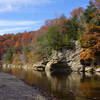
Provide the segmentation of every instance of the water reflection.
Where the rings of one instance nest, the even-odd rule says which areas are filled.
[[[70,84],[71,86],[70,81],[65,81],[70,79],[67,77],[70,75],[63,73],[65,74],[61,73],[53,73],[47,72],[46,74],[49,81],[51,88],[50,86],[51,92],[52,93],[58,97],[59,99],[60,100],[66,100],[67,97],[67,100],[75,100],[75,96],[73,92],[70,88],[71,87]]]
[[[97,75],[92,73],[93,74],[88,73],[84,74],[86,73],[82,73],[81,81],[80,82],[80,86],[81,90],[83,93],[85,98],[87,98],[89,100],[100,100],[100,76]]]
[[[54,95],[60,100],[100,100],[100,73],[96,74],[98,73],[93,74],[89,73],[72,73],[68,74],[58,73],[54,74],[56,73],[45,72],[47,73],[43,72],[39,72],[31,70],[27,70],[27,71],[25,70],[13,69],[9,71],[11,72],[9,73],[13,73],[12,74],[17,76],[26,82],[32,85],[33,84],[34,86],[34,84],[41,88],[45,89],[50,93]]]

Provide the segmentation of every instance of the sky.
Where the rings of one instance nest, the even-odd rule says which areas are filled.
[[[70,16],[70,12],[74,9],[79,7],[83,7],[86,8],[88,4],[89,0],[0,0],[0,35],[11,33],[15,33],[27,31],[33,31],[38,29],[43,25],[44,25],[45,20],[52,19],[58,17],[63,14],[68,17]]]

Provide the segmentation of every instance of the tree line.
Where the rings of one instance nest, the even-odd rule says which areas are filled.
[[[5,62],[10,63],[33,63],[37,61],[39,61],[46,57],[48,59],[52,53],[52,50],[54,50],[58,51],[64,49],[69,49],[73,50],[74,48],[73,42],[78,41],[79,43],[79,44],[83,50],[82,51],[80,54],[80,60],[82,64],[90,65],[93,64],[97,64],[97,59],[99,59],[100,57],[100,1],[98,0],[94,0],[90,1],[88,6],[85,8],[80,7],[75,9],[71,12],[71,15],[68,19],[65,15],[61,15],[60,17],[50,20],[48,20],[44,23],[46,24],[39,29],[40,30],[29,32],[25,32],[14,35],[15,34],[6,34],[2,36],[0,36],[0,59]]]

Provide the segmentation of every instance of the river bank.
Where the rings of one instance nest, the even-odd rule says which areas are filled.
[[[7,70],[6,68],[5,72],[11,73],[10,74],[18,77],[18,80],[21,79],[23,83],[27,85],[31,88],[30,91],[27,93],[27,89],[29,91],[26,87],[25,90],[27,94],[27,95],[29,94],[30,98],[27,99],[27,96],[26,97],[25,99],[1,99],[0,97],[0,100],[51,100],[55,100],[57,98],[57,100],[84,100],[100,100],[100,89],[99,91],[100,85],[100,74],[98,73],[79,73],[73,72],[69,74],[54,74],[50,72],[40,72],[28,69],[27,71],[25,70],[17,69]],[[39,95],[40,98],[36,99],[38,98],[31,99],[31,96],[33,94],[33,97]],[[23,91],[18,94],[20,96],[22,94],[26,95]],[[34,87],[37,91],[38,92],[33,92],[31,90],[32,88],[34,91]],[[12,84],[12,79],[8,79]],[[16,82],[19,84],[19,82],[15,80],[15,84],[16,84]],[[11,87],[10,89],[12,92],[13,88],[13,87]],[[6,86],[8,83],[3,81],[4,84],[5,82]],[[9,77],[9,74],[7,74],[7,77]],[[14,84],[15,88],[16,86],[16,85],[15,86]],[[23,88],[22,85],[21,87]],[[8,94],[10,95],[9,92]],[[7,97],[6,94],[5,96]],[[1,74],[0,76],[2,76]],[[22,89],[20,90],[22,91]],[[1,97],[1,93],[0,95]],[[55,96],[56,98],[54,98]]]
[[[44,91],[40,91],[37,87],[33,86],[32,87],[26,84],[22,81],[18,79],[18,78],[7,73],[1,72],[0,73],[0,100],[52,100],[50,99],[54,100],[53,99],[50,95],[49,97],[48,94],[42,92]]]

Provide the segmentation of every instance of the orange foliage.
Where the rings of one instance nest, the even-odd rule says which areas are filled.
[[[85,48],[80,54],[81,59],[87,60],[92,59],[90,60],[95,60],[94,54],[93,50],[88,48],[88,49],[85,50]]]
[[[87,60],[91,59],[92,60],[96,60],[96,55],[97,57],[99,53],[100,55],[100,26],[90,25],[89,24],[88,30],[85,34],[81,39],[82,39],[82,46],[84,49],[80,54],[80,58],[83,60]]]

